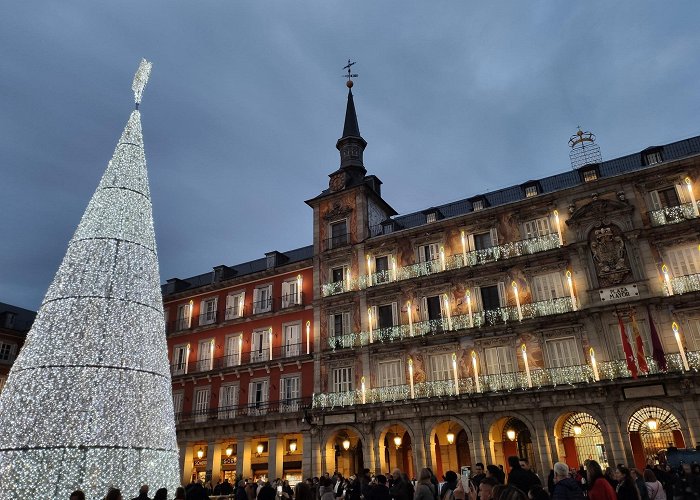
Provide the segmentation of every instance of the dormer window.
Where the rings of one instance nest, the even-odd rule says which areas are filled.
[[[541,187],[538,181],[532,180],[521,185],[521,189],[522,189],[524,193],[526,198],[534,197],[542,193]]]
[[[443,216],[439,209],[430,207],[432,208],[430,208],[423,211],[423,212],[426,216],[426,223],[432,223],[443,218]]]
[[[489,206],[487,199],[483,195],[479,195],[468,199],[468,200],[472,205],[472,211],[478,211],[483,210]]]
[[[476,211],[482,210],[485,208],[484,205],[484,201],[482,200],[478,200],[473,203],[473,210]]]
[[[660,163],[663,161],[660,149],[659,151],[655,151],[647,154],[645,156],[645,162],[648,166]]]
[[[430,212],[432,213],[428,213],[426,217],[426,222],[428,223],[432,223],[436,221],[437,220],[437,216],[435,212]]]
[[[578,170],[581,181],[585,183],[592,182],[600,178],[599,168],[598,164],[590,164],[579,168]]]

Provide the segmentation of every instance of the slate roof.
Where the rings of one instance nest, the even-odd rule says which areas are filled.
[[[5,328],[5,319],[6,313],[12,313],[16,315],[13,322],[13,326],[6,329],[22,332],[28,331],[31,327],[36,316],[37,312],[0,302],[0,328]]]
[[[230,266],[228,272],[227,276],[237,278],[243,276],[252,274],[263,271],[267,269],[267,258],[265,257],[259,259]],[[214,270],[206,273],[181,280],[183,282],[183,286],[177,289],[177,293],[187,290],[209,285],[214,282]],[[279,265],[285,265],[313,258],[313,245],[307,246],[280,253],[286,260]],[[161,288],[163,294],[167,296],[167,290],[168,284],[163,284]]]
[[[599,171],[599,178],[604,178],[653,167],[645,165],[643,159],[643,151],[603,162],[598,165]],[[664,162],[678,159],[700,153],[700,135],[662,146],[649,148],[660,151]],[[577,169],[536,180],[541,188],[540,195],[574,187],[584,183]],[[487,202],[488,207],[492,207],[514,202],[525,199],[525,194],[520,184],[493,191],[481,195]],[[469,198],[434,207],[442,213],[445,218],[466,214],[473,211],[472,200],[475,196]],[[394,230],[405,229],[427,224],[426,210],[392,218],[395,225]]]

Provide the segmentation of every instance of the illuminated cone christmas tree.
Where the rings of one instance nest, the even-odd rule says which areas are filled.
[[[143,60],[134,80],[137,109],[133,111],[98,187],[90,201],[40,309],[0,397],[0,499],[39,498],[67,499],[72,489],[84,489],[88,499],[102,499],[110,486],[121,488],[125,498],[135,497],[141,484],[149,484],[153,488],[167,487],[172,494],[178,483],[178,457],[160,285],[151,204],[138,105],[152,65]]]

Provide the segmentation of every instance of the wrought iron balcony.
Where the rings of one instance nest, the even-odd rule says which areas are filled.
[[[589,364],[564,367],[542,368],[531,368],[529,380],[526,372],[519,372],[479,375],[479,386],[473,377],[458,379],[459,395],[465,394],[488,393],[519,390],[526,391],[555,386],[595,383],[594,370]],[[313,395],[312,407],[322,409],[359,405],[363,403],[363,392],[359,390],[333,393],[319,393]],[[411,399],[410,383],[392,386],[371,388],[366,390],[364,396],[365,404],[393,401],[407,401]],[[428,381],[414,384],[414,399],[450,396],[455,396],[455,380]],[[600,381],[630,378],[631,376],[624,359],[598,363]],[[684,370],[679,352],[665,355],[668,367],[667,373],[679,373]],[[685,352],[690,370],[696,372],[700,371],[700,351]],[[662,373],[652,358],[646,357],[650,375]]]
[[[694,291],[700,291],[700,274],[692,274],[690,275],[678,276],[670,279],[671,288],[674,294],[682,294]],[[667,292],[668,295],[668,289]]]
[[[329,347],[334,350],[338,349],[359,347],[378,342],[397,342],[409,338],[435,335],[450,331],[462,330],[519,321],[518,309],[515,305],[491,310],[473,312],[471,316],[467,314],[422,321],[407,325],[406,324],[376,329],[371,332],[367,331],[349,333],[344,335],[332,336],[328,338]],[[522,304],[521,311],[523,320],[566,313],[573,311],[573,305],[570,297],[562,297],[554,299]]]
[[[279,414],[299,412],[311,408],[311,397],[276,401],[268,401],[215,408],[209,408],[201,411],[196,410],[189,412],[180,412],[175,414],[176,425],[184,425],[194,423],[201,423],[209,421],[217,421],[248,417],[257,417],[268,414]]]
[[[346,246],[350,243],[350,233],[336,235],[325,240],[324,250],[329,250],[338,248]]]
[[[364,289],[368,287],[430,275],[462,268],[475,266],[525,255],[529,255],[554,249],[560,247],[558,233],[553,233],[534,238],[512,242],[480,250],[471,251],[464,254],[457,253],[451,256],[446,256],[443,263],[442,258],[381,271],[349,280],[324,284],[321,289],[323,297]]]
[[[692,203],[687,203],[670,207],[666,207],[649,212],[650,220],[652,226],[660,226],[679,223],[687,220],[696,218],[698,217]],[[700,201],[695,203],[700,207]]]
[[[307,345],[303,343],[296,343],[283,346],[273,347],[271,357],[269,348],[250,350],[229,355],[211,358],[206,358],[189,362],[188,364],[180,363],[171,364],[171,375],[175,376],[196,374],[229,369],[234,369],[241,366],[246,366],[250,364],[270,362],[270,358],[274,361],[278,361],[295,358],[307,355]],[[309,344],[309,352],[311,352],[311,344]]]

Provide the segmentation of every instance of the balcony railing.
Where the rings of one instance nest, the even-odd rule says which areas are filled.
[[[350,240],[350,233],[345,233],[331,237],[326,239],[325,242],[324,250],[329,250],[334,249],[348,245]]]
[[[431,336],[449,331],[454,331],[519,321],[518,309],[515,305],[491,310],[474,312],[471,316],[467,314],[422,321],[408,325],[404,324],[385,328],[374,329],[370,335],[370,331],[348,333],[344,335],[332,336],[328,338],[329,347],[333,349],[354,348],[378,342],[394,342],[413,337]],[[565,313],[573,311],[573,305],[570,297],[563,297],[548,300],[522,304],[521,309],[523,320]]]
[[[208,421],[215,421],[228,420],[250,416],[254,417],[269,414],[292,413],[302,411],[311,407],[311,398],[299,398],[279,401],[269,401],[214,408],[198,411],[175,413],[175,419],[177,424],[200,423]]]
[[[577,365],[568,367],[546,368],[531,368],[529,380],[526,372],[519,372],[479,375],[479,383],[478,387],[473,377],[458,379],[459,395],[466,394],[487,393],[518,390],[529,390],[562,385],[587,384],[595,382],[594,370],[590,365]],[[360,389],[346,392],[314,394],[312,404],[313,408],[328,409],[339,407],[359,405],[363,402],[363,393]],[[411,399],[410,384],[373,388],[365,390],[364,399],[366,404],[394,401],[407,401]],[[449,380],[431,381],[414,384],[414,399],[450,396],[455,396],[455,383],[453,378]],[[598,363],[599,380],[614,380],[632,377],[624,359]],[[683,371],[682,361],[679,353],[666,354],[668,368],[667,373],[678,373]],[[700,351],[692,351],[686,353],[690,370],[696,372],[700,371]],[[650,375],[661,373],[652,357],[646,357]]]
[[[670,283],[674,294],[682,294],[694,291],[700,291],[700,274],[692,274],[690,275],[678,276],[670,279]],[[668,295],[668,289],[667,292]]]
[[[224,321],[229,321],[258,314],[277,312],[294,307],[304,305],[304,293],[286,294],[276,298],[271,298],[245,304],[243,308],[238,307],[206,312],[191,320],[188,318],[180,318],[167,324],[167,332],[170,333],[189,330],[196,327],[200,327],[214,324],[218,324]]]
[[[475,266],[525,255],[529,255],[554,249],[560,247],[558,233],[553,233],[534,238],[512,242],[480,250],[470,251],[464,255],[459,253],[451,256],[445,257],[444,264],[442,258],[382,271],[348,280],[322,285],[322,295],[325,297],[351,291],[355,291],[390,282],[406,280],[461,268]]]
[[[697,216],[692,203],[686,203],[677,206],[667,207],[652,211],[649,212],[650,220],[652,226],[659,226],[679,223],[691,219],[699,217]],[[697,201],[698,207],[700,207],[700,201]]]
[[[228,369],[256,363],[264,363],[270,361],[270,348],[257,349],[229,355],[192,361],[188,364],[182,363],[176,363],[171,365],[171,376],[195,374]],[[307,346],[303,343],[284,345],[272,348],[272,360],[277,361],[296,358],[307,355]],[[312,347],[309,343],[309,351]]]

